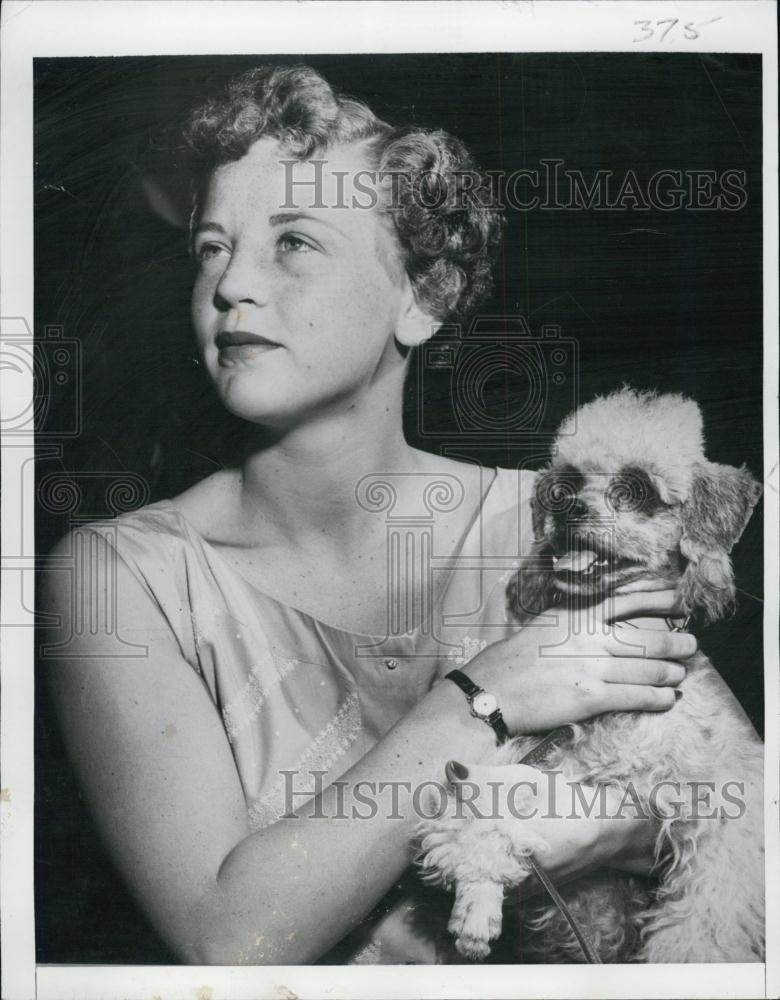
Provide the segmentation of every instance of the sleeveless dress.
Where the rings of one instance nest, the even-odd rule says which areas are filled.
[[[515,469],[485,470],[482,478],[494,476],[456,554],[443,560],[436,552],[435,524],[385,513],[390,543],[405,558],[426,558],[431,573],[446,573],[445,584],[409,630],[400,630],[405,620],[397,601],[388,611],[388,636],[370,636],[343,630],[283,603],[249,583],[216,548],[202,538],[170,499],[113,518],[80,527],[101,534],[151,595],[167,620],[183,656],[200,678],[222,720],[244,792],[250,827],[259,831],[315,794],[356,764],[429,690],[439,677],[517,629],[506,613],[506,585],[533,541],[529,501],[534,473]],[[453,898],[437,890],[418,887],[419,880],[411,870],[382,904],[322,962],[327,963],[433,963],[454,960],[446,941],[446,922]]]

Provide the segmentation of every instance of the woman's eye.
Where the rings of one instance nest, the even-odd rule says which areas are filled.
[[[286,234],[279,238],[278,245],[282,252],[306,253],[314,249],[313,247],[303,239],[293,234]]]
[[[214,258],[223,252],[227,253],[226,248],[220,244],[211,242],[205,242],[196,248],[196,258],[200,261],[205,261]]]

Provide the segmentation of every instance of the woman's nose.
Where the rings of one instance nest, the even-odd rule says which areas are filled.
[[[267,303],[271,284],[270,265],[246,253],[234,253],[216,285],[215,298],[217,306],[225,309],[244,303],[261,306]]]

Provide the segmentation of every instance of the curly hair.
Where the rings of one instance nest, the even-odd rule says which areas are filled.
[[[306,160],[337,144],[362,143],[368,168],[392,184],[382,183],[384,212],[391,217],[405,267],[420,303],[439,322],[467,315],[490,290],[493,254],[499,241],[503,217],[493,205],[489,179],[482,174],[462,142],[443,131],[393,127],[377,117],[364,103],[334,91],[319,73],[307,65],[259,66],[231,79],[223,93],[193,111],[183,134],[195,179],[193,195],[193,222],[197,216],[204,187],[215,168],[243,157],[256,140],[268,137],[276,139],[295,159]]]

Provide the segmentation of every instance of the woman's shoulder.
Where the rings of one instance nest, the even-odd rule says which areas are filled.
[[[175,509],[169,500],[161,500],[134,509],[118,512],[113,516],[74,524],[59,539],[53,551],[72,550],[78,546],[95,544],[94,539],[99,538],[112,547],[122,552],[141,547],[152,553],[160,551],[165,539],[173,539],[181,536],[180,526],[175,515]]]
[[[534,490],[536,472],[530,469],[505,467],[497,467],[492,487],[485,502],[484,519],[488,536],[494,538],[494,543],[518,554],[527,552],[533,541],[533,519],[530,505]]]
[[[484,514],[498,515],[511,509],[528,506],[533,492],[537,471],[520,466],[494,466],[490,464],[453,458],[418,451],[418,463],[427,475],[446,476],[459,482],[464,496],[471,497],[480,494],[483,498],[482,510]]]
[[[212,475],[179,494],[124,511],[119,511],[113,516],[80,523],[71,527],[56,545],[60,549],[72,542],[73,538],[97,534],[110,541],[114,539],[127,543],[149,541],[152,545],[165,539],[183,539],[187,534],[181,523],[185,520],[195,525],[208,523],[210,513],[218,510],[225,511],[224,486],[219,480],[225,478]]]
[[[47,589],[56,591],[71,579],[88,581],[84,596],[97,587],[106,587],[112,591],[121,586],[123,594],[131,576],[158,603],[180,603],[182,569],[186,563],[185,544],[179,523],[163,501],[118,514],[114,517],[93,520],[72,525],[57,541],[47,554],[44,577]]]
[[[525,468],[499,467],[495,468],[496,478],[496,484],[499,488],[499,492],[508,504],[518,506],[528,504],[531,498],[535,483],[537,474],[536,470]]]
[[[208,576],[200,573],[201,560],[198,541],[188,529],[171,500],[164,499],[108,517],[74,524],[59,539],[47,555],[43,580],[44,602],[61,611],[82,603],[82,615],[93,614],[91,594],[99,593],[106,602],[98,617],[113,634],[111,623],[124,616],[123,627],[128,634],[138,628],[155,627],[158,637],[172,632],[178,650],[191,665],[199,669],[192,622],[192,586],[207,592]],[[101,643],[110,634],[98,629]],[[74,589],[73,580],[81,583]]]
[[[207,539],[220,536],[224,531],[225,527],[238,517],[241,482],[239,470],[231,469],[222,469],[206,477],[180,493],[160,502],[159,509],[179,520],[183,519],[196,531],[199,536]],[[156,510],[151,510],[152,516],[156,514]]]
[[[147,581],[154,577],[168,573],[178,564],[187,561],[187,548],[192,545],[193,534],[188,528],[188,511],[191,505],[182,502],[189,490],[179,496],[162,499],[128,510],[119,510],[112,516],[79,522],[71,525],[49,550],[48,560],[51,567],[98,565],[114,561],[117,557],[132,570],[135,575]]]

